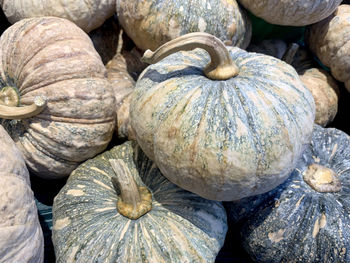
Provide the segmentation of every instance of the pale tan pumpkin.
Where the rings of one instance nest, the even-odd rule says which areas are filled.
[[[44,261],[44,242],[42,230],[39,221],[33,193],[30,187],[29,174],[22,155],[10,137],[1,125],[0,126],[0,221],[0,263],[15,262],[39,263]]]
[[[311,26],[306,32],[306,39],[310,49],[311,49],[324,65],[330,67],[332,75],[338,80],[345,83],[345,87],[350,91],[350,5],[340,5],[334,13],[326,19]]]
[[[309,25],[317,22],[327,17],[332,14],[332,13],[342,1],[340,0],[283,0],[285,1],[277,0],[238,0],[243,6],[257,16],[272,24],[282,25],[299,26]]]
[[[79,163],[94,156],[105,149],[112,137],[115,124],[115,97],[106,76],[106,70],[88,35],[73,23],[65,19],[53,17],[23,19],[10,27],[2,34],[0,41],[0,93],[5,93],[6,87],[10,87],[17,96],[5,94],[3,100],[5,105],[0,105],[0,121],[14,140],[24,155],[27,165],[33,173],[46,178],[55,178],[67,176]],[[16,100],[10,106],[7,101]]]
[[[65,18],[73,22],[85,31],[89,32],[103,24],[106,19],[113,15],[115,11],[115,0],[95,0],[73,1],[42,0],[41,0],[1,0],[0,4],[4,12],[10,23],[14,23],[25,18],[51,16]]]

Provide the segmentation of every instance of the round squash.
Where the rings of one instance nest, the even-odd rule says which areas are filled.
[[[101,26],[106,19],[113,15],[115,11],[115,0],[98,0],[70,1],[44,0],[1,0],[0,4],[9,22],[13,24],[18,21],[26,18],[50,16],[65,18],[73,22],[86,32],[90,32],[92,30]]]
[[[243,199],[236,203],[225,203],[228,213],[229,223],[235,223],[234,227],[240,231],[242,244],[256,262],[294,262],[298,263],[325,262],[350,262],[350,137],[342,131],[332,128],[323,128],[315,124],[313,136],[311,143],[300,159],[296,167],[286,182],[270,192],[260,195]]]
[[[144,152],[153,160],[168,179],[183,188],[208,199],[230,201],[269,191],[284,181],[294,167],[296,161],[311,138],[315,111],[314,101],[311,94],[303,85],[294,69],[282,61],[269,56],[246,52],[236,47],[226,47],[217,37],[204,33],[191,33],[169,42],[155,52],[145,51],[144,60],[152,63],[163,60],[146,68],[137,81],[130,106],[130,115],[131,125],[135,132],[137,140]],[[198,47],[206,48],[210,55],[200,48],[190,52],[180,52],[169,54],[184,49],[189,50]]]
[[[66,184],[55,198],[53,206],[53,233],[52,237],[56,255],[56,262],[139,262],[213,262],[224,241],[227,228],[225,211],[221,203],[203,199],[174,185],[163,176],[153,162],[148,159],[136,144],[129,141],[81,164],[70,176]]]
[[[15,144],[1,125],[0,126],[0,221],[0,263],[11,262],[18,262],[39,263],[44,261],[44,242],[42,230],[39,223],[37,209],[35,202],[33,193],[30,186],[29,173],[27,169],[21,153],[17,148]]]
[[[306,31],[305,37],[310,49],[320,60],[325,66],[329,67],[333,76],[338,80],[345,83],[346,88],[350,93],[350,14],[350,5],[340,5],[333,14],[326,19],[309,27]]]
[[[111,88],[106,76],[106,70],[89,37],[82,30],[66,19],[51,17],[23,19],[13,25],[4,32],[0,40],[0,105],[0,122],[10,134],[22,152],[28,166],[33,173],[46,178],[55,178],[67,176],[81,162],[94,156],[105,149],[112,137],[115,124],[115,99]]]
[[[162,1],[158,0],[131,1],[127,0],[117,1],[116,9],[120,23],[127,34],[135,43],[137,47],[143,50],[149,49],[154,50],[163,44],[170,40],[191,32],[206,32],[214,35],[222,40],[228,45],[232,45],[244,48],[248,46],[251,36],[251,25],[249,19],[244,10],[241,9],[235,0],[215,0],[205,1],[183,0]]]
[[[341,4],[342,0],[330,0],[326,1],[322,0],[286,0],[282,1],[278,0],[238,0],[243,6],[257,16],[272,24],[295,26],[303,26],[312,24],[322,20],[332,14],[335,9]]]

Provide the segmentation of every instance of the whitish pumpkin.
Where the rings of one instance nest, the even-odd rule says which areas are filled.
[[[311,26],[307,29],[305,37],[309,47],[320,60],[323,64],[329,67],[333,76],[338,80],[344,82],[346,88],[350,93],[350,14],[350,5],[340,5],[332,15],[322,21]]]
[[[243,6],[257,16],[272,24],[295,26],[303,26],[312,24],[322,20],[332,14],[335,9],[341,4],[342,0],[290,0],[238,0]]]
[[[312,141],[310,145],[304,153],[287,181],[275,189],[265,194],[243,199],[236,203],[225,203],[228,213],[229,222],[237,224],[231,226],[240,229],[242,244],[256,262],[293,262],[297,263],[326,262],[350,262],[350,138],[345,132],[332,128],[325,128],[315,125]]]
[[[221,203],[203,199],[174,185],[165,178],[156,167],[143,153],[139,147],[129,141],[85,162],[71,174],[66,184],[55,198],[53,206],[53,241],[57,262],[166,262],[214,262],[216,255],[223,244],[227,228],[225,211]]]
[[[204,33],[191,33],[169,42],[154,52],[146,51],[143,58],[150,63],[157,63],[146,68],[137,82],[130,106],[130,118],[137,140],[144,151],[157,165],[165,176],[174,183],[205,198],[216,200],[234,200],[268,191],[280,184],[286,179],[311,137],[315,109],[314,101],[311,94],[303,85],[294,69],[282,61],[269,56],[246,52],[236,47],[226,47],[217,37]],[[197,49],[192,52],[180,52],[168,55],[182,49],[190,50],[199,47],[206,49],[210,56],[203,49]]]
[[[250,45],[246,50],[273,56],[277,58],[281,59],[290,64],[296,69],[302,82],[311,92],[314,98],[316,107],[315,123],[324,126],[332,122],[336,115],[338,110],[339,87],[333,77],[326,71],[319,68],[308,51],[304,48],[301,48],[295,43],[288,44],[282,40],[274,39],[270,39],[268,40],[264,40],[258,44]]]
[[[71,22],[65,19],[50,17],[40,18],[24,19],[13,25],[4,32],[0,40],[0,117],[0,121],[22,152],[28,166],[35,174],[47,178],[54,178],[67,176],[79,163],[94,156],[105,149],[112,137],[115,123],[115,100],[106,76],[106,70],[88,35]]]
[[[13,24],[18,21],[26,18],[50,16],[65,18],[73,22],[85,31],[88,32],[102,25],[105,20],[111,16],[112,16],[115,11],[115,0],[96,0],[74,1],[41,0],[1,0],[0,4],[9,22]]]
[[[141,1],[119,0],[116,5],[116,9],[120,23],[128,35],[142,51],[148,49],[154,50],[168,41],[185,34],[192,32],[206,32],[216,36],[229,45],[238,46],[245,49],[248,45],[251,37],[251,25],[249,19],[244,10],[241,9],[235,0],[212,0],[208,1],[180,0],[163,1],[159,0],[145,0]]]
[[[33,193],[30,187],[29,174],[22,155],[10,137],[1,125],[0,126],[0,221],[0,263],[13,262],[39,263],[44,261],[44,243],[42,230],[39,223],[38,216]]]

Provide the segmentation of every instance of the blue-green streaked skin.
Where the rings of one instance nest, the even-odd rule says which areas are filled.
[[[250,53],[235,47],[228,47],[231,56],[239,71],[237,76],[224,81],[211,80],[203,75],[203,70],[209,61],[209,55],[200,48],[190,52],[178,52],[147,68],[138,79],[130,107],[130,119],[138,142],[143,150],[157,165],[165,176],[174,183],[207,199],[223,201],[237,200],[249,196],[267,192],[283,182],[291,172],[305,147],[311,139],[315,112],[315,105],[312,95],[303,85],[294,69],[280,60],[262,54]]]
[[[243,199],[237,203],[224,203],[227,209],[230,226],[240,230],[242,243],[250,255],[258,262],[290,262],[301,263],[324,262],[336,262],[343,263],[350,262],[350,137],[342,131],[332,128],[324,128],[316,125],[311,144],[303,154],[288,180],[277,188],[265,194]],[[339,177],[342,187],[341,191],[324,193],[318,192],[311,188],[303,179],[303,173],[311,163],[318,163],[335,171]]]
[[[181,189],[167,180],[147,157],[138,149],[134,149],[129,141],[82,164],[71,174],[66,184],[55,198],[53,206],[53,241],[57,262],[156,262],[213,262],[224,241],[227,229],[226,215],[225,210],[220,202],[206,200],[192,193]],[[118,213],[116,206],[119,190],[112,184],[112,178],[115,174],[109,163],[109,159],[117,159],[122,158],[129,168],[135,180],[139,185],[147,187],[152,193],[152,210],[136,220],[129,219]]]

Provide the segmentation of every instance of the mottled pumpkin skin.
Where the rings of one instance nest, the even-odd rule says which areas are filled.
[[[106,19],[113,15],[115,11],[115,0],[96,0],[74,1],[41,0],[1,0],[0,4],[8,20],[12,24],[22,19],[36,17],[53,16],[67,19],[73,22],[86,32],[90,32],[92,30],[101,26]]]
[[[217,254],[223,244],[227,228],[225,211],[221,203],[203,199],[178,187],[167,180],[150,160],[143,154],[139,148],[133,148],[131,142],[127,142],[86,162],[77,168],[71,175],[66,184],[55,198],[53,206],[53,241],[57,262],[167,262],[214,262]],[[152,193],[152,210],[136,220],[131,220],[118,213],[116,205],[118,199],[117,190],[113,185],[112,178],[115,174],[108,160],[120,158],[124,160],[131,171],[133,177],[140,186],[146,186]]]
[[[284,181],[293,168],[296,161],[311,138],[315,111],[314,101],[311,94],[303,85],[294,69],[282,61],[269,56],[246,52],[236,47],[229,47],[230,56],[236,64],[239,70],[238,76],[224,81],[211,80],[204,76],[203,70],[209,61],[209,55],[199,48],[191,52],[178,52],[147,68],[138,79],[130,107],[131,124],[136,134],[136,139],[146,154],[153,160],[168,179],[183,188],[208,199],[230,201],[269,191]]]
[[[298,262],[302,263],[321,262],[334,262],[345,263],[350,261],[350,164],[350,137],[342,131],[332,128],[325,128],[315,125],[312,141],[310,145],[303,154],[296,167],[286,182],[277,188],[265,194],[244,199],[236,203],[225,203],[228,213],[229,222],[237,224],[231,226],[240,229],[242,243],[253,259],[259,262]],[[303,174],[309,165],[315,163],[324,165],[337,173],[342,185],[341,191],[325,193],[318,192],[311,188],[303,179]]]
[[[285,1],[277,0],[238,0],[243,6],[257,16],[272,24],[295,26],[303,26],[312,24],[322,20],[332,14],[335,9],[341,4],[342,0],[283,0]]]
[[[248,46],[251,36],[251,24],[244,10],[240,8],[235,0],[212,0],[208,1],[186,0],[174,0],[170,1],[150,0],[135,1],[121,0],[117,2],[117,9],[118,19],[128,35],[140,49],[144,50],[149,49],[154,50],[168,41],[191,32],[206,32],[216,36],[228,45],[232,45],[244,48]]]
[[[48,106],[38,115],[29,119],[19,120],[0,120],[2,124],[14,140],[22,152],[28,166],[33,173],[46,178],[54,178],[67,176],[81,162],[94,156],[105,149],[112,137],[115,124],[115,99],[106,76],[106,70],[89,37],[79,28],[69,21],[61,18],[48,17],[40,18],[24,19],[13,25],[4,32],[0,40],[0,87],[11,86],[17,88],[22,105],[32,104],[34,97],[40,95],[46,97]]]
[[[340,5],[334,13],[326,19],[309,27],[305,37],[309,47],[325,66],[330,67],[332,75],[338,80],[344,82],[348,91],[350,91],[350,13],[350,5]]]
[[[33,193],[30,187],[29,174],[22,155],[10,137],[1,125],[0,126],[0,221],[0,263],[13,262],[42,263],[44,259],[44,242],[42,230],[40,226]]]

